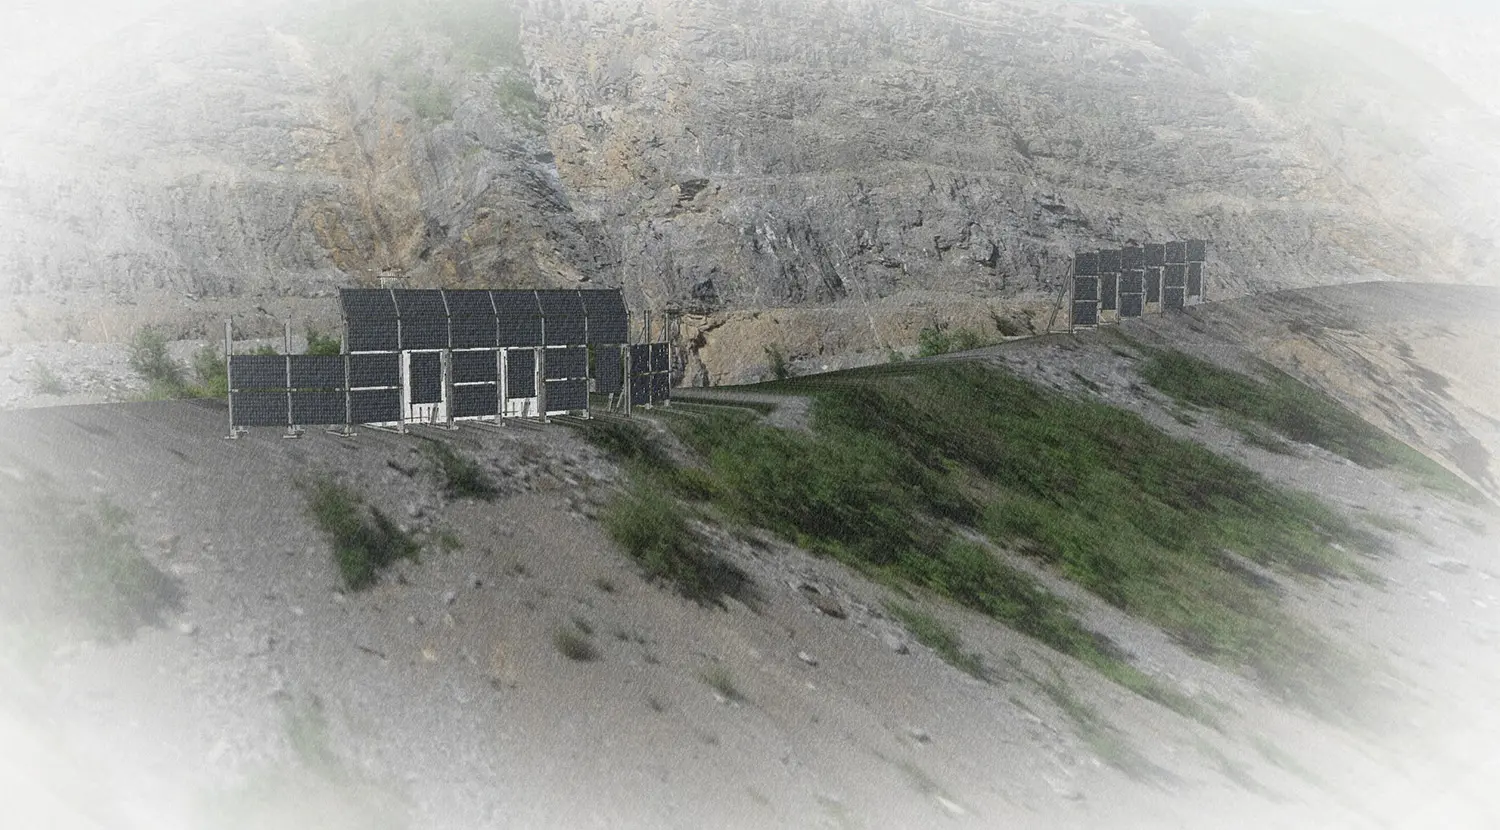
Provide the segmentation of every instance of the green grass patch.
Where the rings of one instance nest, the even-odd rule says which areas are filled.
[[[991,678],[980,655],[965,650],[958,634],[931,615],[903,605],[891,604],[888,609],[908,630],[918,641],[938,654],[945,662],[978,679],[987,681]]]
[[[1113,645],[1082,628],[1063,605],[985,553],[955,542],[954,527],[976,527],[997,542],[1031,555],[1119,608],[1159,626],[1197,654],[1253,673],[1266,687],[1330,718],[1347,715],[1359,672],[1322,638],[1280,610],[1274,586],[1233,565],[1226,551],[1293,578],[1369,578],[1356,552],[1384,552],[1385,541],[1311,497],[1277,488],[1252,471],[1191,442],[1170,437],[1132,413],[1041,389],[1010,374],[974,364],[896,364],[762,386],[813,397],[815,435],[776,430],[732,414],[671,421],[681,439],[707,461],[713,502],[729,516],[779,533],[809,550],[839,559],[886,581],[918,585],[995,618],[1097,668],[1128,688],[1208,723],[1215,719],[1200,706],[1130,667]]]
[[[749,578],[744,572],[707,549],[703,541],[688,524],[684,506],[668,494],[662,492],[647,479],[639,477],[603,513],[603,522],[607,531],[637,562],[648,577],[671,585],[683,596],[702,604],[721,604],[725,596],[743,597],[749,587]]]
[[[420,548],[417,542],[375,507],[364,503],[356,493],[330,478],[323,477],[301,485],[308,495],[308,512],[331,543],[335,562],[346,587],[353,591],[373,585],[382,570],[399,559],[416,557]]]
[[[1264,426],[1293,441],[1315,445],[1371,469],[1395,468],[1412,476],[1424,486],[1476,504],[1484,502],[1483,496],[1445,468],[1365,421],[1324,394],[1270,366],[1260,367],[1260,378],[1242,374],[1174,350],[1157,349],[1140,368],[1145,381],[1176,400]]]
[[[428,439],[423,443],[423,451],[433,463],[444,493],[451,498],[469,498],[492,502],[500,492],[492,476],[475,460],[451,446],[446,440]]]

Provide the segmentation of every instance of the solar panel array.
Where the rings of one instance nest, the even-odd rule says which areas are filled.
[[[620,344],[628,341],[628,316],[620,290],[458,290],[436,289],[341,289],[340,301],[348,332],[350,352]]]
[[[544,400],[548,415],[588,409],[590,391],[617,395],[625,390],[624,349],[629,340],[629,319],[620,290],[531,290],[345,289],[340,292],[348,353],[332,356],[231,355],[229,359],[231,427],[378,424],[401,424],[421,413],[437,412],[433,419],[476,419],[535,412],[531,405]],[[666,343],[646,345],[638,387],[648,404],[667,400],[671,388]],[[543,387],[537,388],[537,367],[541,366]]]
[[[1080,252],[1074,256],[1072,304],[1070,322],[1073,327],[1093,327],[1105,322],[1142,316],[1149,311],[1179,310],[1203,300],[1204,288],[1204,265],[1209,244],[1204,239],[1128,246],[1122,248]]]
[[[666,343],[633,345],[629,347],[630,375],[629,391],[631,404],[637,406],[662,403],[670,399],[670,368],[669,355]]]

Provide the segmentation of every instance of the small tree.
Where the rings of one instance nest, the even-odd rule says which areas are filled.
[[[307,354],[314,355],[334,356],[342,353],[342,344],[339,338],[323,334],[315,329],[309,327],[307,337]]]
[[[146,326],[136,331],[129,346],[128,367],[151,385],[153,392],[174,396],[184,387],[183,367],[172,358],[168,351],[168,341],[164,333],[154,327]]]

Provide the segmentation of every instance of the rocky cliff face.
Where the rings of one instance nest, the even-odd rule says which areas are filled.
[[[38,304],[84,295],[200,310],[189,330],[256,297],[263,306],[385,276],[422,285],[623,284],[636,307],[680,310],[687,382],[750,379],[765,370],[764,345],[778,346],[800,369],[883,358],[935,322],[1011,332],[1044,328],[1075,248],[1187,236],[1212,238],[1215,296],[1384,276],[1474,283],[1500,279],[1496,194],[1500,181],[1500,126],[1473,57],[1432,32],[1462,24],[1375,27],[1325,16],[1061,4],[1036,0],[620,0],[526,0],[520,9],[468,0],[436,4],[369,0],[163,13],[10,100],[0,177],[0,290],[25,299],[38,337]],[[83,339],[102,333],[59,310]]]

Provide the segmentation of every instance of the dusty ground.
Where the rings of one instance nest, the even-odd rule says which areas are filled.
[[[107,497],[127,510],[149,556],[179,581],[182,606],[126,643],[59,642],[0,663],[9,678],[0,717],[4,790],[22,795],[23,826],[110,827],[300,826],[523,827],[1490,827],[1500,823],[1494,781],[1500,720],[1492,691],[1500,680],[1500,594],[1496,515],[1409,488],[1395,475],[1358,468],[1309,446],[1290,457],[1254,449],[1207,417],[1187,427],[1133,377],[1132,347],[1107,332],[1020,341],[976,355],[1077,394],[1096,394],[1232,455],[1280,482],[1317,493],[1351,513],[1401,518],[1420,532],[1392,536],[1397,555],[1373,563],[1386,585],[1287,584],[1288,602],[1312,625],[1383,661],[1379,678],[1402,702],[1371,732],[1345,732],[1274,703],[1239,675],[1196,660],[1160,633],[1052,580],[1092,626],[1124,645],[1137,665],[1222,711],[1222,734],[1140,699],[1039,645],[963,611],[932,605],[997,672],[993,683],[971,679],[913,642],[882,610],[889,591],[773,539],[706,527],[718,550],[752,575],[754,596],[705,609],[641,579],[594,519],[620,473],[565,426],[519,426],[400,436],[365,430],[352,440],[315,432],[291,442],[268,430],[227,442],[223,406],[209,402],[35,408],[0,414],[0,496],[49,487],[71,499]],[[1292,325],[1331,307],[1361,314],[1311,378],[1358,403],[1377,392],[1423,439],[1456,425],[1493,451],[1493,436],[1477,426],[1500,414],[1482,355],[1495,354],[1480,295],[1446,295],[1442,337],[1410,338],[1409,370],[1358,385],[1362,371],[1336,358],[1394,346],[1379,327],[1411,313],[1400,288],[1359,287],[1226,303],[1126,328],[1132,338],[1165,340],[1229,364],[1255,353],[1296,370]],[[366,593],[345,594],[294,481],[331,470],[429,541],[423,556]],[[485,463],[504,486],[497,502],[446,501],[417,451],[423,436],[450,440]],[[1126,775],[1035,680],[1055,671],[1143,763]],[[320,776],[299,764],[289,713],[321,712],[340,775]],[[554,647],[555,632],[582,624],[601,653],[598,661],[571,662]],[[1409,387],[1429,372],[1446,377],[1446,398]],[[703,679],[719,671],[741,694],[728,699]],[[787,427],[806,417],[792,405]]]

